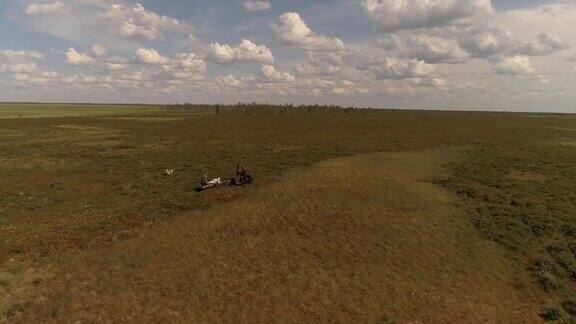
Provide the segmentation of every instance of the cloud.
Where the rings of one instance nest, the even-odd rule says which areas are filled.
[[[27,59],[43,59],[45,55],[39,54],[41,53],[35,51],[15,50],[4,50],[0,51],[0,57],[10,61],[16,60]]]
[[[308,60],[307,64],[300,64],[295,65],[294,70],[298,75],[307,76],[311,76],[334,77],[338,76],[340,77],[345,67],[351,68],[356,64],[349,60],[349,53],[348,49],[343,51],[324,51],[320,52],[316,51],[312,52],[313,51],[308,52]]]
[[[176,57],[175,67],[184,70],[189,71],[206,72],[206,65],[205,61],[200,58],[194,53],[179,53]]]
[[[338,38],[332,38],[318,35],[312,31],[298,13],[289,12],[279,16],[279,24],[272,24],[271,26],[274,36],[279,40],[289,45],[308,50],[341,50],[345,47],[343,42]]]
[[[157,51],[154,49],[149,49],[141,48],[137,50],[136,55],[136,62],[138,63],[154,65],[161,65],[169,63],[169,59],[166,57],[162,55]]]
[[[509,31],[500,27],[488,26],[473,26],[475,27],[470,27],[461,32],[459,36],[459,45],[474,57],[479,58],[486,58],[491,56],[498,55],[510,50],[514,41]]]
[[[79,52],[74,48],[69,48],[66,54],[67,59],[66,60],[67,64],[76,66],[87,65],[91,64],[95,62],[95,59],[87,54]]]
[[[59,0],[55,2],[46,4],[34,4],[28,5],[25,9],[25,14],[29,16],[40,15],[45,15],[52,14],[60,12],[67,10],[67,6]]]
[[[378,46],[395,53],[400,57],[415,59],[423,61],[430,64],[445,63],[465,63],[469,58],[469,54],[461,48],[455,40],[421,34],[421,35],[409,33],[401,36],[394,34],[389,34],[377,41]]]
[[[422,87],[439,88],[445,88],[447,84],[446,80],[442,79],[434,78],[416,78],[414,79],[410,79],[410,81],[413,85]]]
[[[66,76],[60,79],[64,83],[76,85],[80,85],[97,84],[99,81],[97,77],[89,75],[81,74],[76,74],[74,75]]]
[[[271,51],[265,45],[258,45],[251,41],[244,38],[238,45],[221,44],[217,42],[209,45],[207,56],[208,59],[219,63],[240,62],[253,62],[270,63],[274,62],[274,57]]]
[[[494,70],[499,74],[510,75],[531,75],[536,73],[535,69],[532,65],[530,61],[529,57],[521,55],[510,57],[504,57],[494,66]]]
[[[16,73],[13,75],[13,79],[19,87],[42,87],[49,86],[54,83],[57,79],[59,75],[57,72],[51,71],[39,71],[32,73]]]
[[[130,61],[130,60],[121,57],[115,56],[111,57],[109,57],[104,60],[103,65],[106,70],[111,71],[118,71],[126,69],[127,66]]]
[[[363,0],[362,3],[364,9],[378,29],[383,32],[393,32],[404,29],[414,29],[445,26],[458,25],[464,23],[468,23],[476,17],[491,15],[494,11],[490,0]]]
[[[271,4],[266,0],[244,0],[243,3],[244,8],[248,11],[261,11],[271,9]]]
[[[243,85],[242,81],[238,79],[232,75],[227,75],[223,76],[219,76],[215,78],[215,82],[219,85],[224,87],[233,88],[241,87]]]
[[[546,33],[544,32],[539,34],[539,39],[541,43],[553,49],[558,50],[563,50],[568,49],[571,47],[570,46],[559,34],[555,33]]]
[[[291,82],[295,80],[294,76],[290,74],[290,73],[277,71],[274,66],[270,65],[263,65],[261,69],[261,73],[263,77],[264,76],[266,80],[278,82]]]
[[[346,50],[335,52],[308,52],[308,64],[296,64],[294,70],[299,76],[306,77],[315,77],[330,80],[347,80],[360,83],[364,85],[378,83],[379,80],[399,80],[415,78],[431,78],[436,66],[420,60],[388,56],[391,52],[380,48],[369,46],[348,46]]]
[[[98,57],[104,56],[107,52],[107,48],[100,44],[95,44],[90,48],[90,52],[93,56]]]
[[[137,48],[138,44],[144,42],[168,40],[175,42],[180,41],[175,37],[193,34],[194,28],[186,22],[148,10],[140,4],[131,4],[126,0],[63,0],[58,2],[65,3],[67,8],[58,15],[42,15],[36,14],[31,16],[19,17],[21,23],[27,25],[37,32],[48,34],[67,40],[79,45],[88,46],[96,41],[117,49]],[[133,41],[112,43],[113,38]]]
[[[358,65],[358,69],[370,72],[379,80],[388,80],[412,78],[427,77],[434,71],[434,66],[421,61],[410,59],[405,59],[386,57],[373,57],[363,59],[361,64]]]
[[[459,36],[459,45],[473,57],[477,58],[488,59],[498,56],[544,56],[553,54],[558,51],[568,49],[569,45],[557,34],[553,33],[540,33],[537,41],[527,42],[521,41],[514,37],[510,31],[501,27],[484,25],[486,26],[478,26],[470,27],[462,31]]]
[[[112,71],[118,71],[123,70],[126,68],[126,64],[113,63],[107,62],[108,63],[104,63],[104,66],[107,70]]]
[[[558,3],[535,7],[530,6],[512,10],[502,11],[490,19],[491,24],[506,28],[515,40],[515,54],[519,55],[536,56],[545,56],[554,54],[560,51],[568,49],[570,44],[574,42],[572,23],[576,18],[576,6],[570,1],[556,1]],[[532,37],[533,41],[525,41]],[[518,41],[520,39],[524,41]]]
[[[158,14],[154,12],[146,10],[140,3],[133,6],[119,4],[115,4],[110,6],[98,14],[95,22],[108,28],[109,32],[114,35],[124,38],[129,38],[139,40],[155,40],[162,39],[164,31],[186,32],[188,33],[192,32],[192,27],[174,18]]]
[[[69,90],[84,89],[96,100],[180,101],[200,98],[204,101],[225,102],[261,100],[350,104],[354,105],[429,106],[446,104],[462,108],[478,106],[492,108],[501,105],[512,106],[514,97],[545,89],[574,94],[573,64],[566,61],[573,53],[564,53],[576,40],[571,28],[576,15],[576,7],[567,1],[545,6],[526,5],[524,0],[512,9],[493,10],[488,1],[452,0],[346,0],[320,1],[311,7],[301,1],[289,6],[295,8],[268,23],[268,17],[235,20],[223,25],[218,23],[218,11],[223,8],[214,1],[207,1],[200,15],[179,12],[177,18],[162,15],[173,10],[161,4],[153,6],[161,11],[154,12],[130,0],[23,0],[24,5],[7,3],[7,10],[15,12],[13,23],[8,22],[8,32],[25,42],[29,32],[53,35],[46,40],[62,40],[51,44],[40,44],[39,52],[19,50],[0,50],[0,94],[8,99],[45,98],[82,98],[83,93]],[[57,46],[63,42],[71,44],[69,63],[90,66],[77,75],[50,58],[40,62],[44,55],[49,58],[63,50]],[[68,7],[59,13],[26,15],[22,13],[28,4],[51,4],[62,2]],[[236,28],[236,34],[246,35],[233,42],[213,38],[204,39],[199,35],[222,35],[222,28]],[[259,8],[257,2],[280,6],[281,1],[233,0],[240,11]],[[277,42],[292,47],[280,46],[277,54],[263,39],[262,28],[267,28]],[[203,32],[196,36],[188,19],[197,18]],[[256,64],[215,64],[206,62],[226,63],[251,62]],[[542,100],[557,100],[542,93]],[[490,71],[504,76],[486,75]],[[29,87],[28,92],[21,91],[20,87]],[[293,53],[293,47],[304,51]],[[567,103],[561,109],[572,109]],[[224,89],[230,92],[217,94]],[[160,91],[172,93],[159,95]]]
[[[38,70],[36,64],[32,62],[27,62],[29,63],[4,63],[0,65],[0,72],[17,73],[24,74],[28,74],[36,72]]]

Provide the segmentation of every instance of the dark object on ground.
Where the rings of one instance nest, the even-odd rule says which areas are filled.
[[[195,190],[198,192],[225,185],[229,185],[240,186],[248,184],[252,182],[254,178],[254,176],[250,174],[239,164],[237,164],[235,175],[233,178],[229,179],[221,180],[220,178],[209,181],[208,182],[206,176],[203,177],[200,184]]]
[[[559,310],[555,308],[546,308],[541,314],[540,312],[540,317],[546,321],[555,321],[560,320],[562,316]]]
[[[234,178],[230,180],[230,185],[240,186],[251,183],[253,181],[254,177],[254,176],[245,172],[240,176],[237,176]]]
[[[250,183],[253,181],[253,176],[246,171],[241,165],[239,162],[236,167],[235,177],[231,179],[231,183],[230,184],[237,186],[239,186]]]

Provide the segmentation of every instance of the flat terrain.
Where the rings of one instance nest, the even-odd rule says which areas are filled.
[[[574,279],[576,272],[576,117],[568,115],[528,115],[399,111],[359,111],[322,109],[202,108],[178,109],[123,107],[89,107],[96,113],[63,114],[48,107],[0,107],[0,117],[22,112],[22,117],[0,119],[0,320],[11,322],[237,321],[244,322],[283,320],[291,322],[333,321],[346,322],[537,322],[546,319],[569,319],[576,314]],[[257,176],[255,184],[239,188],[223,188],[198,194],[192,191],[201,175],[230,176],[238,160]],[[162,175],[165,168],[176,169],[173,176]],[[29,109],[37,109],[35,118],[27,117]]]
[[[131,115],[135,114],[142,115],[151,114],[160,112],[159,106],[130,106],[126,105],[84,104],[23,104],[25,103],[16,104],[0,103],[0,119],[17,118],[36,118],[59,117],[89,117],[106,116]]]

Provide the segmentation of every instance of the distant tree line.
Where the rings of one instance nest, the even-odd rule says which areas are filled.
[[[404,109],[388,108],[387,109],[370,107],[362,108],[350,106],[311,104],[313,105],[295,105],[290,103],[281,105],[256,103],[218,104],[203,104],[181,103],[160,106],[168,112],[183,114],[253,114],[265,113],[267,114],[302,113],[332,113],[336,114],[351,113],[372,113],[376,114],[398,112],[403,114],[410,113],[424,114],[431,113],[457,113],[453,111]],[[462,113],[484,113],[482,112],[459,112]]]
[[[383,111],[383,109],[367,108],[360,108],[349,106],[347,107],[335,105],[303,105],[285,104],[281,105],[253,103],[219,104],[203,104],[179,103],[171,105],[164,105],[163,108],[171,112],[180,113],[188,113],[225,114],[232,114],[245,113],[243,114],[274,113],[280,114],[287,113],[311,113],[315,112],[332,113],[340,113],[371,112]]]

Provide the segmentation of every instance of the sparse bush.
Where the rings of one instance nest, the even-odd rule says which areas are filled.
[[[557,308],[551,307],[546,307],[540,314],[541,318],[545,320],[546,321],[556,321],[561,319],[562,317],[561,313]]]
[[[547,291],[556,290],[563,287],[563,283],[561,279],[558,275],[559,269],[554,265],[556,264],[546,261],[538,260],[533,263],[532,267],[532,271],[536,278],[540,286]]]
[[[382,316],[378,321],[377,323],[380,324],[393,324],[395,323],[386,316]]]
[[[576,298],[574,297],[573,297],[565,300],[562,304],[563,309],[570,315],[574,317],[576,317]]]
[[[556,262],[556,263],[560,265],[571,278],[576,278],[576,259],[573,253],[569,248],[560,246],[553,246],[548,248],[548,251],[551,256]]]
[[[466,201],[472,204],[475,212],[471,214],[477,227],[485,236],[512,251],[534,260],[530,269],[541,288],[554,294],[562,295],[572,291],[572,285],[568,285],[566,281],[576,279],[576,216],[574,212],[576,208],[574,192],[576,192],[576,166],[568,160],[576,158],[575,152],[558,147],[531,144],[522,146],[515,145],[494,147],[486,146],[468,151],[468,158],[452,166],[452,177],[443,185],[455,191]],[[518,172],[533,173],[546,181],[533,181],[529,178],[518,178],[513,175]]]

